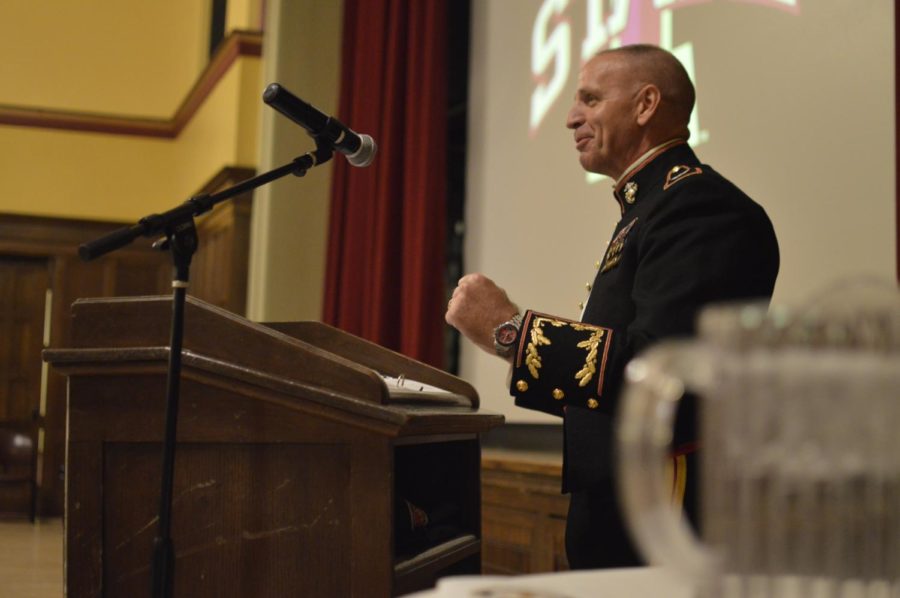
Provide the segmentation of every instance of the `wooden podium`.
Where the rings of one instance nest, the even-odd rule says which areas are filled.
[[[186,307],[182,375],[172,513],[172,535],[176,556],[174,597],[352,596],[374,597],[398,595],[431,586],[439,575],[480,572],[480,434],[502,423],[501,415],[479,413],[477,392],[460,379],[318,322],[257,324],[189,297]],[[74,304],[73,348],[46,350],[45,359],[69,378],[66,471],[65,582],[68,597],[137,597],[150,595],[152,542],[157,532],[167,361],[172,301],[170,296],[81,300]],[[440,538],[438,545],[399,550],[394,525],[409,516],[402,498],[428,511],[434,507],[455,512],[452,537]],[[406,379],[391,390],[381,375]],[[444,390],[422,391],[427,384]]]

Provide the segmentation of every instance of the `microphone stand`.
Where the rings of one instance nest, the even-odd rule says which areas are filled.
[[[295,158],[292,162],[237,184],[214,194],[203,194],[193,197],[177,207],[161,214],[152,214],[140,219],[136,225],[122,228],[79,247],[79,255],[86,262],[129,244],[140,236],[150,237],[165,234],[152,245],[161,251],[170,250],[173,261],[173,306],[168,367],[161,486],[157,535],[154,540],[152,563],[152,598],[171,598],[173,589],[175,557],[171,534],[171,518],[177,419],[179,399],[185,300],[189,279],[190,262],[199,242],[193,218],[208,211],[218,203],[290,174],[301,177],[311,168],[328,161],[333,155],[332,143],[315,136],[316,150]]]

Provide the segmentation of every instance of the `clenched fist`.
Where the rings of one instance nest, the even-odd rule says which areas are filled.
[[[475,273],[466,275],[460,279],[451,296],[445,317],[446,321],[479,347],[492,354],[496,354],[493,345],[493,330],[519,312],[517,306],[511,302],[505,291],[484,275]]]

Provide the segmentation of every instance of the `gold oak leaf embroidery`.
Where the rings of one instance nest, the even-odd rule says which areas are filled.
[[[526,349],[526,365],[533,378],[539,379],[539,370],[542,366],[541,358],[538,352],[538,347],[552,344],[550,340],[543,334],[542,326],[546,323],[550,323],[553,327],[560,327],[565,325],[562,321],[541,317],[536,317],[530,333],[531,339]]]
[[[597,329],[586,325],[572,324],[573,328],[578,331],[592,331],[591,337],[575,345],[579,348],[588,349],[588,353],[586,358],[584,367],[575,374],[575,378],[579,381],[579,386],[584,387],[589,383],[596,371],[596,364],[599,344],[603,337],[605,332],[603,329]]]

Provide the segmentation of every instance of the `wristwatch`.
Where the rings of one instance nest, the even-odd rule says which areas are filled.
[[[502,357],[507,358],[513,355],[517,346],[521,330],[522,322],[522,318],[521,314],[515,314],[512,318],[496,327],[493,332],[493,343],[496,354]]]

